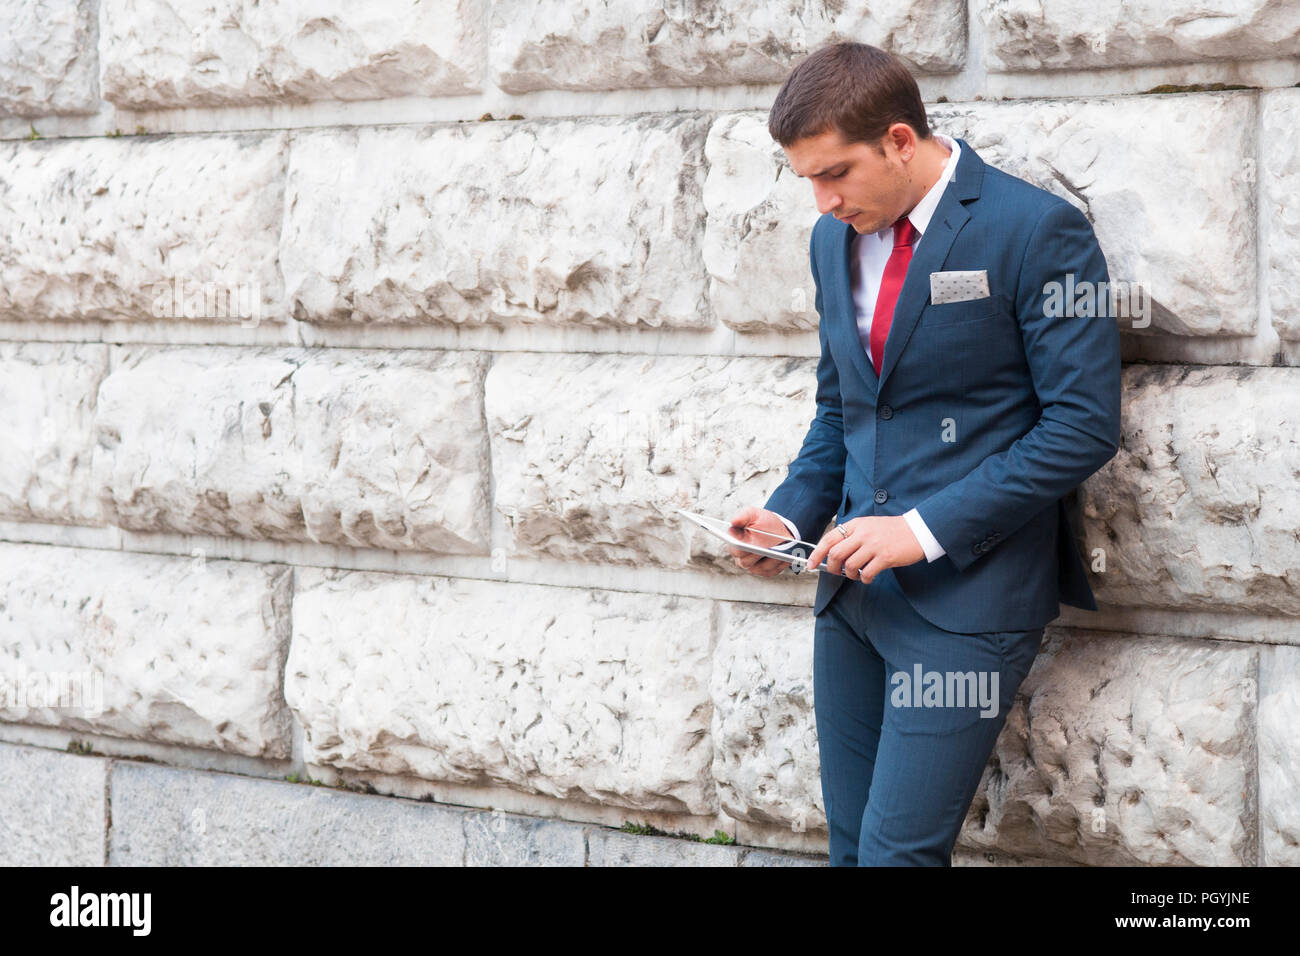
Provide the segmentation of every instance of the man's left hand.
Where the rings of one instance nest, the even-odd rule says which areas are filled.
[[[825,557],[828,572],[860,580],[869,584],[883,568],[911,565],[925,558],[924,550],[902,516],[866,516],[852,519],[832,529],[825,534],[807,560],[808,568],[816,568]],[[846,538],[837,528],[842,528],[849,533]]]

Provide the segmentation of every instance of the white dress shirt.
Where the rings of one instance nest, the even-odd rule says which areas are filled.
[[[858,234],[852,241],[853,252],[850,262],[852,292],[860,340],[869,341],[875,306],[886,265],[894,247],[892,224],[877,232]],[[913,249],[923,237],[944,190],[953,177],[961,149],[953,138],[936,131],[932,134],[950,153],[940,177],[906,216],[917,233],[912,242]],[[902,516],[922,547],[928,562],[933,562],[946,553],[925,524],[916,509],[912,508]],[[778,514],[796,540],[800,538],[796,525]],[[781,549],[792,547],[791,543],[777,546]]]

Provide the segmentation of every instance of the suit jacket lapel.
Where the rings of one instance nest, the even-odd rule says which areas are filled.
[[[834,254],[834,280],[831,285],[836,297],[837,309],[829,314],[843,317],[834,323],[833,330],[839,332],[844,342],[844,348],[852,357],[853,362],[866,386],[874,392],[877,386],[877,375],[868,355],[862,346],[858,333],[856,307],[853,298],[851,284],[850,258],[853,253],[852,240],[857,234],[850,225],[834,221],[837,230],[831,230],[832,240],[827,243]]]
[[[971,216],[963,202],[979,197],[984,163],[964,140],[957,138],[961,151],[957,167],[940,200],[925,232],[916,244],[895,309],[883,356],[881,376],[877,374],[859,339],[851,283],[850,259],[855,231],[850,225],[834,220],[824,247],[832,264],[831,288],[835,303],[827,313],[837,316],[832,332],[839,334],[863,381],[874,393],[894,368],[929,298],[931,272],[940,271],[958,232]]]
[[[880,378],[881,385],[887,379],[912,333],[923,309],[930,301],[930,273],[941,270],[957,234],[971,216],[963,203],[979,197],[984,163],[964,140],[956,138],[960,151],[958,164],[937,205],[925,232],[916,243],[896,305],[885,347]]]
[[[931,272],[940,271],[958,231],[971,216],[953,195],[945,191],[925,232],[914,248],[905,279],[896,304],[884,350],[880,379],[883,384],[897,363],[899,355],[905,347],[925,305],[929,302]]]

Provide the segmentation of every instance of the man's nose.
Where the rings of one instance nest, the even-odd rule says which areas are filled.
[[[824,214],[831,211],[842,204],[841,199],[838,194],[831,190],[814,184],[814,193],[816,205],[819,213]]]

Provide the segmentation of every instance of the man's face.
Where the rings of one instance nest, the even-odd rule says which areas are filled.
[[[838,130],[833,128],[817,135],[798,140],[783,149],[795,174],[811,180],[818,210],[848,222],[860,234],[877,232],[888,228],[910,209],[911,173],[902,155],[914,156],[914,133],[904,124],[897,124],[878,142],[884,151],[883,155],[869,144],[862,142],[847,144]],[[899,150],[900,138],[904,154]]]

